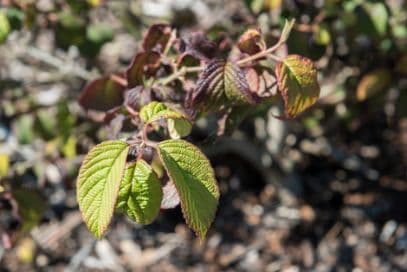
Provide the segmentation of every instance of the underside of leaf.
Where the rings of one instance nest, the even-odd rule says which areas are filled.
[[[89,229],[97,238],[101,238],[110,223],[114,210],[115,204],[124,170],[129,147],[124,141],[106,141],[94,147],[87,155],[80,169],[77,184],[77,197],[80,209],[84,220]]]
[[[216,212],[219,196],[219,191],[216,180],[214,176],[213,170],[208,160],[205,156],[198,148],[187,142],[182,140],[167,140],[160,143],[158,147],[159,155],[163,164],[166,169],[169,176],[176,188],[181,201],[181,205],[184,217],[187,223],[201,239],[205,238],[207,231],[213,220]]]

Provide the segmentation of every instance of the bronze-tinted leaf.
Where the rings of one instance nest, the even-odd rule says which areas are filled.
[[[210,111],[217,110],[223,106],[234,106],[248,104],[253,104],[255,101],[253,94],[251,92],[244,73],[238,66],[225,60],[216,59],[208,63],[208,64],[202,73],[197,83],[197,86],[191,95],[189,106],[192,108],[199,107],[204,111]]]
[[[150,51],[155,50],[161,53],[163,52],[170,38],[172,29],[169,25],[165,24],[153,24],[148,30],[143,40],[143,44],[142,45],[144,50],[146,51]]]
[[[138,85],[142,85],[144,79],[155,74],[158,69],[160,65],[160,54],[155,51],[148,51],[144,52],[141,52],[136,55],[133,60],[126,72],[128,83],[128,87],[132,88]]]
[[[83,89],[79,98],[79,103],[84,109],[89,110],[103,111],[107,111],[118,106],[122,104],[123,100],[123,92],[125,88],[117,82],[112,80],[109,76],[107,76],[100,78],[96,79],[87,84]]]
[[[362,77],[361,81],[359,83],[357,88],[356,97],[358,101],[363,101],[381,91],[383,91],[390,85],[391,81],[391,74],[388,69],[383,68],[379,68]]]
[[[286,116],[292,118],[296,116],[314,104],[319,97],[320,89],[317,79],[317,72],[313,62],[309,59],[299,55],[288,55],[282,62],[278,64],[275,71],[276,73],[278,88],[284,100]]]
[[[237,45],[241,52],[251,55],[255,54],[265,49],[265,43],[263,39],[262,40],[261,32],[259,29],[253,28],[245,31],[240,37],[238,41]]]

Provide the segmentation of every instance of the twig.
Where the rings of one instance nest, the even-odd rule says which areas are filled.
[[[254,61],[267,56],[268,57],[278,62],[282,61],[281,60],[278,56],[271,54],[273,52],[279,48],[284,42],[284,40],[280,39],[276,44],[268,49],[251,56],[242,59],[237,62],[237,63],[240,67],[249,62]],[[201,66],[195,66],[193,67],[183,67],[177,71],[167,77],[162,79],[157,82],[159,86],[160,85],[164,86],[188,73],[199,72],[205,69]]]
[[[274,55],[270,54],[273,52],[277,50],[284,42],[284,40],[280,39],[275,45],[271,47],[266,50],[262,51],[258,53],[242,59],[237,62],[238,65],[241,66],[249,62],[254,61],[267,56],[276,60],[280,61],[278,57]]]
[[[71,74],[76,76],[85,80],[90,80],[95,77],[95,73],[90,72],[71,62],[69,63],[46,52],[38,49],[34,47],[28,47],[26,53],[31,57],[35,59],[45,63],[56,68],[61,72],[65,74]]]
[[[169,76],[158,81],[158,84],[164,86],[177,79],[183,76],[188,73],[199,72],[205,69],[201,66],[195,66],[193,67],[183,67],[179,70],[175,72]]]
[[[128,82],[127,79],[124,78],[120,76],[115,74],[111,74],[110,77],[110,79],[114,81],[120,85],[124,87],[127,87],[128,86]]]
[[[169,40],[167,43],[167,44],[163,52],[163,55],[167,55],[170,49],[176,38],[176,30],[174,29],[171,33]]]

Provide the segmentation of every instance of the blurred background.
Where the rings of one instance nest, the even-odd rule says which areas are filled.
[[[247,0],[243,1],[199,0],[147,0],[143,1],[117,0],[0,0],[0,271],[343,271],[407,271],[407,3],[402,0],[369,1],[359,0]],[[77,103],[78,94],[87,81],[103,74],[125,70],[136,52],[144,32],[151,23],[167,22],[183,33],[200,29],[217,42],[234,41],[250,26],[258,26],[270,44],[277,39],[285,18],[296,18],[296,25],[287,43],[287,52],[301,54],[314,60],[319,71],[321,97],[317,105],[295,120],[281,121],[271,117],[279,114],[280,106],[266,109],[263,114],[247,119],[232,136],[210,144],[205,140],[214,129],[210,118],[198,123],[199,130],[191,136],[211,158],[222,194],[216,218],[206,240],[201,243],[185,225],[179,208],[163,211],[153,225],[138,226],[122,216],[116,216],[104,240],[96,241],[83,224],[75,196],[76,176],[84,155],[94,144],[111,137],[112,127],[91,121]]]

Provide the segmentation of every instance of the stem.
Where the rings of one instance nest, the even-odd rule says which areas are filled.
[[[245,58],[238,61],[237,64],[240,66],[247,63],[264,57],[268,55],[270,56],[274,56],[272,58],[275,60],[280,61],[280,60],[277,56],[270,54],[273,52],[277,50],[284,42],[284,41],[280,39],[275,45],[271,47],[266,50],[260,52]]]
[[[284,60],[279,57],[273,54],[269,54],[268,56],[267,54],[267,57],[277,62],[281,62]]]
[[[167,55],[170,49],[176,38],[176,30],[174,29],[171,33],[169,40],[167,43],[167,44],[163,52],[163,55]]]
[[[110,79],[114,81],[120,85],[124,87],[127,87],[128,85],[128,81],[124,78],[118,75],[112,74],[110,75]]]
[[[129,112],[132,117],[137,117],[139,114],[137,111],[133,110],[133,108],[128,105],[125,106],[125,107],[128,112]]]
[[[274,60],[278,62],[279,62],[283,61],[277,56],[272,54],[271,53],[277,50],[285,41],[281,38],[276,44],[266,50],[262,51],[258,53],[237,61],[237,65],[242,66],[247,63],[267,56]],[[188,73],[199,72],[205,69],[204,67],[200,66],[194,66],[192,67],[183,67],[177,71],[167,77],[162,79],[157,82],[159,86],[160,85],[164,86],[181,77]]]
[[[183,67],[169,76],[159,81],[158,82],[159,85],[163,85],[164,86],[177,79],[183,76],[188,73],[198,72],[204,70],[204,67],[200,66],[194,66],[192,67]]]

